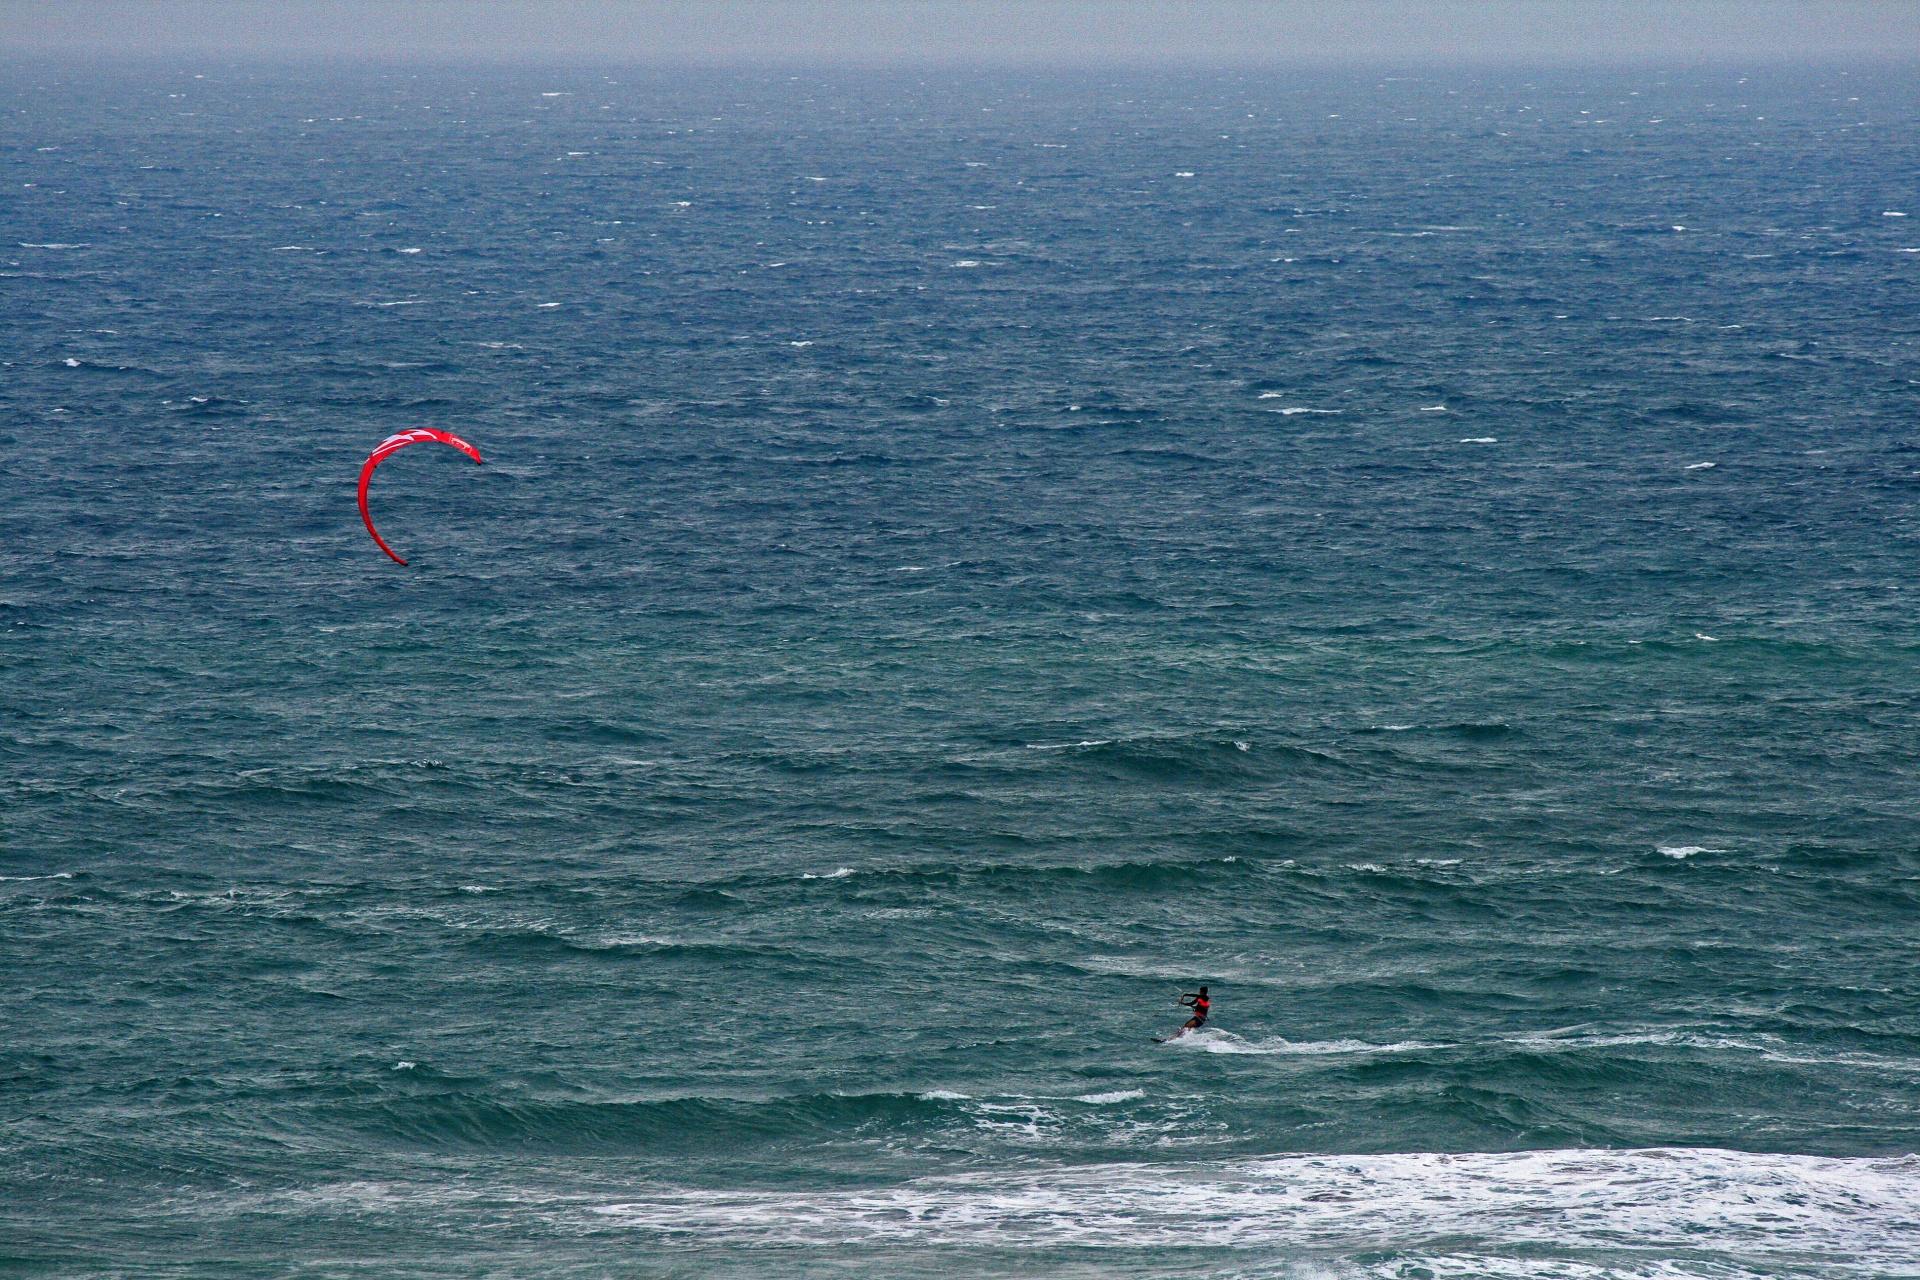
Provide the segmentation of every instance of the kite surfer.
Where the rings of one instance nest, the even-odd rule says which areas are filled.
[[[1210,1012],[1210,1003],[1207,986],[1201,985],[1196,993],[1183,993],[1179,1002],[1182,1006],[1191,1008],[1194,1015],[1171,1036],[1163,1038],[1156,1037],[1156,1042],[1162,1043],[1181,1036],[1192,1030],[1197,1030],[1204,1027]]]

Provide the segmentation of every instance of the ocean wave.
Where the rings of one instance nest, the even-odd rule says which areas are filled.
[[[1199,1165],[1100,1165],[1027,1174],[988,1172],[925,1179],[891,1187],[815,1192],[660,1189],[645,1196],[571,1211],[667,1243],[746,1245],[909,1244],[918,1246],[1083,1247],[1100,1249],[1297,1247],[1321,1251],[1359,1251],[1364,1274],[1405,1277],[1415,1265],[1452,1275],[1567,1276],[1583,1264],[1594,1274],[1718,1274],[1731,1263],[1816,1262],[1830,1276],[1920,1275],[1920,1159],[1818,1158],[1709,1149],[1571,1150],[1508,1153],[1299,1156]],[[1474,1272],[1477,1259],[1500,1259],[1495,1270]],[[1387,1258],[1374,1251],[1388,1239],[1395,1247]]]
[[[158,370],[147,366],[118,363],[83,358],[67,357],[60,362],[65,367],[99,373],[140,375],[154,377],[165,376]]]
[[[1225,875],[1238,876],[1257,864],[1232,854],[1209,857],[1171,857],[1135,860],[1065,864],[955,863],[915,867],[841,867],[777,876],[758,875],[713,882],[712,887],[735,886],[745,889],[804,882],[811,887],[840,889],[850,894],[866,894],[883,887],[899,889],[954,889],[963,886],[1021,892],[1047,887],[1153,888],[1165,884],[1191,883]]]
[[[1262,742],[1243,736],[1181,735],[1023,744],[1027,749],[1047,753],[1043,758],[1056,763],[1101,768],[1115,777],[1140,778],[1163,784],[1228,782],[1313,775],[1336,775],[1363,772],[1362,767],[1323,750],[1286,743]]]
[[[173,415],[196,418],[241,416],[249,412],[250,408],[247,402],[230,399],[216,395],[191,396],[179,401],[162,401],[167,407],[165,411]]]
[[[406,1146],[445,1150],[541,1151],[551,1154],[697,1155],[747,1145],[811,1150],[826,1145],[931,1141],[947,1147],[984,1141],[997,1145],[1154,1146],[1218,1138],[1220,1125],[1190,1098],[1153,1098],[1137,1086],[1076,1095],[971,1095],[944,1087],[915,1092],[821,1093],[759,1098],[692,1096],[664,1098],[586,1098],[532,1095],[486,1087],[483,1081],[440,1074],[430,1065],[411,1061],[378,1101],[357,1098],[320,1105],[308,1114],[312,1126],[324,1130],[347,1129]]]
[[[1729,851],[1725,849],[1705,846],[1683,845],[1660,845],[1656,846],[1658,853],[1675,860],[1683,860],[1694,855],[1705,853],[1723,853]]]
[[[1502,721],[1458,721],[1427,725],[1394,723],[1366,726],[1353,731],[1358,734],[1403,733],[1444,735],[1474,741],[1502,738],[1517,732],[1515,726]]]
[[[979,1127],[958,1108],[979,1104],[940,1093],[816,1094],[760,1099],[697,1096],[659,1099],[585,1099],[520,1097],[464,1087],[452,1089],[430,1078],[420,1092],[388,1097],[376,1103],[328,1106],[312,1113],[322,1127],[340,1126],[402,1144],[440,1149],[521,1150],[571,1154],[618,1152],[631,1155],[723,1151],[745,1144],[807,1147],[823,1142],[855,1141],[867,1130],[897,1137],[918,1132]]]

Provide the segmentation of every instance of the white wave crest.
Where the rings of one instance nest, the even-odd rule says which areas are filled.
[[[1576,1150],[1460,1155],[1293,1156],[1232,1164],[1095,1166],[1023,1174],[983,1173],[920,1180],[889,1188],[807,1192],[676,1190],[589,1208],[590,1218],[675,1241],[733,1245],[895,1244],[1013,1248],[1284,1248],[1352,1252],[1362,1275],[1404,1276],[1412,1262],[1448,1276],[1721,1276],[1745,1266],[1771,1274],[1780,1262],[1846,1277],[1920,1276],[1920,1157],[1881,1160],[1757,1154],[1711,1149],[1633,1151]],[[1390,1262],[1368,1254],[1386,1239],[1395,1242]]]
[[[1225,1054],[1312,1056],[1402,1052],[1446,1048],[1443,1044],[1408,1041],[1380,1044],[1352,1039],[1298,1042],[1275,1037],[1252,1041],[1220,1028],[1204,1028],[1167,1040],[1167,1046],[1183,1049]]]

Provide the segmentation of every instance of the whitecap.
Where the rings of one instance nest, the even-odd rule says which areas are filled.
[[[1287,416],[1303,414],[1337,414],[1343,412],[1338,410],[1331,410],[1303,407],[1289,407],[1268,411]]]
[[[1432,406],[1422,406],[1419,411],[1424,412],[1446,412],[1446,405],[1434,405]]]
[[[1714,462],[1706,461],[1686,465],[1683,470],[1695,470],[1710,469],[1716,466]]]
[[[947,1090],[936,1089],[924,1092],[917,1095],[921,1100],[933,1101],[962,1100],[968,1100],[970,1095],[963,1093]]]
[[[1460,443],[1490,444],[1498,442],[1497,438],[1491,437],[1479,437],[1475,438],[1463,438],[1458,441]]]
[[[1029,750],[1061,750],[1108,745],[1114,740],[1083,740],[1075,743],[1041,744],[1024,744]]]
[[[1642,1045],[1673,1046],[1719,1050],[1764,1051],[1764,1045],[1723,1036],[1710,1036],[1683,1030],[1650,1030],[1641,1029],[1607,1033],[1570,1034],[1565,1032],[1551,1032],[1533,1036],[1511,1037],[1504,1042],[1538,1050],[1609,1048]]]
[[[1704,853],[1726,853],[1727,849],[1701,846],[1672,846],[1658,845],[1657,851],[1670,858],[1681,860],[1694,855]]]
[[[817,879],[840,879],[855,874],[854,869],[849,867],[840,867],[828,873],[821,874],[803,873],[801,878],[806,880]]]
[[[1252,1160],[1167,1164],[1117,1163],[1046,1169],[978,1171],[875,1187],[765,1190],[665,1187],[636,1198],[594,1204],[548,1194],[535,1210],[547,1221],[570,1216],[580,1229],[625,1229],[647,1238],[713,1247],[878,1245],[1012,1249],[1084,1248],[1111,1251],[1263,1247],[1349,1254],[1339,1273],[1379,1280],[1412,1274],[1586,1280],[1626,1275],[1692,1277],[1800,1271],[1814,1259],[1822,1276],[1856,1278],[1913,1274],[1912,1259],[1920,1254],[1920,1158],[1843,1158],[1691,1148],[1617,1150],[1575,1149],[1497,1153],[1299,1154]],[[390,1193],[353,1198],[361,1211],[402,1211],[410,1198]]]
[[[1326,1041],[1293,1042],[1279,1036],[1252,1041],[1220,1028],[1202,1028],[1164,1041],[1170,1047],[1220,1054],[1275,1056],[1336,1056],[1395,1053],[1448,1048],[1446,1044],[1406,1041],[1378,1044],[1350,1038]]]
[[[1098,1105],[1108,1104],[1137,1099],[1145,1096],[1143,1090],[1137,1089],[1079,1095],[1074,1098],[1075,1101]]]

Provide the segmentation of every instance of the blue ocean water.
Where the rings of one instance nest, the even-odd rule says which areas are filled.
[[[1916,795],[1920,82],[1905,68],[1057,74],[15,64],[0,70],[0,476],[0,1155],[0,1274],[39,1277],[1876,1277],[1920,1274],[1920,796]],[[353,500],[359,462],[384,435],[422,425],[458,431],[487,461],[417,445],[380,468],[371,503],[405,570],[368,540]],[[1169,1045],[1180,992],[1211,985],[1214,1025]]]

